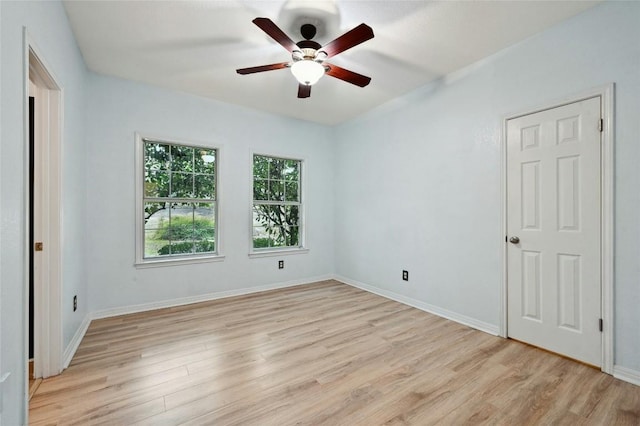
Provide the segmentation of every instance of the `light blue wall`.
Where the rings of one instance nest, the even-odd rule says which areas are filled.
[[[278,117],[244,108],[118,79],[91,74],[88,86],[89,105],[87,119],[90,126],[88,133],[87,180],[91,184],[87,202],[88,231],[93,245],[88,255],[90,308],[95,311],[180,298],[329,276],[334,271],[333,214],[333,183],[332,140],[329,128],[297,120]],[[172,140],[186,140],[205,145],[220,146],[220,214],[224,262],[142,269],[134,267],[135,253],[134,132]],[[304,159],[305,211],[308,225],[306,233],[307,254],[249,259],[251,211],[251,170],[252,152]],[[285,259],[285,270],[277,270],[277,259]]]
[[[451,76],[395,100],[354,121],[332,129],[86,72],[61,5],[56,2],[0,2],[0,118],[0,371],[12,373],[4,393],[2,424],[21,424],[24,405],[24,244],[25,166],[22,29],[25,25],[64,89],[63,204],[63,305],[64,347],[69,342],[88,310],[93,311],[301,279],[334,273],[416,299],[487,324],[499,324],[501,257],[500,131],[504,116],[609,82],[616,82],[616,364],[640,372],[640,286],[639,164],[640,158],[640,3],[607,3]],[[222,147],[222,219],[225,262],[153,269],[134,268],[134,131],[147,132],[160,137],[189,139]],[[308,240],[311,252],[285,258],[285,271],[277,271],[274,258],[248,259],[251,151],[303,157],[306,161]],[[71,295],[79,294],[80,310],[72,314]],[[412,281],[402,283],[399,271],[408,268]]]
[[[0,371],[12,373],[4,391],[2,422],[8,425],[21,424],[24,404],[25,353],[25,323],[26,289],[24,268],[25,262],[25,197],[28,184],[25,180],[24,108],[23,27],[27,28],[29,35],[42,54],[44,60],[63,89],[64,102],[62,200],[62,235],[63,239],[62,266],[63,349],[68,344],[87,312],[86,272],[85,265],[85,167],[86,149],[84,116],[85,102],[84,94],[86,69],[69,26],[64,9],[59,2],[17,2],[1,1],[1,88],[2,96],[0,106],[2,112],[0,174],[1,221],[0,226],[0,281],[2,285],[0,296],[1,334]],[[80,301],[79,311],[72,311],[72,298],[76,293]]]
[[[615,363],[640,372],[640,269],[640,190],[640,19],[640,3],[616,2],[604,4],[461,71],[395,100],[362,117],[336,128],[336,178],[336,268],[339,275],[436,306],[498,327],[499,322],[503,239],[501,219],[501,126],[506,116],[611,82],[616,82],[615,175],[615,251]],[[401,269],[410,270],[410,283],[401,281]]]

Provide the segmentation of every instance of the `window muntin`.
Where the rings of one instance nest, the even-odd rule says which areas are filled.
[[[303,247],[302,238],[302,218],[301,184],[302,160],[282,158],[255,154],[253,158],[253,218],[252,247],[254,252],[277,249],[292,248],[299,248]]]
[[[154,140],[143,138],[143,190],[142,211],[144,227],[142,238],[142,260],[155,260],[196,257],[217,254],[217,200],[216,196],[217,172],[217,149],[184,145],[179,143]]]

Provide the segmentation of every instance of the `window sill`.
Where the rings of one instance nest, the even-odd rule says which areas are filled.
[[[140,262],[135,262],[135,267],[143,269],[148,268],[185,265],[216,262],[220,262],[225,259],[225,255],[216,255],[208,256],[194,257],[152,260],[148,260]]]
[[[305,254],[309,252],[309,248],[297,248],[295,249],[279,249],[260,251],[252,252],[248,254],[249,258],[256,258],[271,257],[291,255],[301,254]]]

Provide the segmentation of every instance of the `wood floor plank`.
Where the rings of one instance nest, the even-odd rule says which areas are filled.
[[[412,424],[477,425],[549,424],[566,425],[640,425],[640,387],[620,381],[587,366],[515,341],[499,338],[334,281],[325,281],[314,284],[92,321],[69,368],[59,376],[44,380],[30,401],[30,424],[37,425],[299,425],[353,425]]]

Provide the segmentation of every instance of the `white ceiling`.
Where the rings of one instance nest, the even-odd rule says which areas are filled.
[[[522,40],[595,5],[598,1],[417,1],[348,0],[324,1],[300,0],[279,1],[257,0],[177,1],[68,1],[63,2],[88,68],[95,72],[147,83],[286,116],[332,125],[355,117],[383,103]],[[310,17],[316,21],[326,19],[327,35],[315,39],[324,44],[363,22],[374,28],[375,38],[331,58],[329,62],[371,77],[371,84],[363,89],[325,75],[312,89],[311,98],[297,99],[297,82],[287,69],[242,76],[235,69],[291,60],[290,54],[250,21],[259,16],[272,19],[296,42],[302,38],[293,26],[302,17]]]

